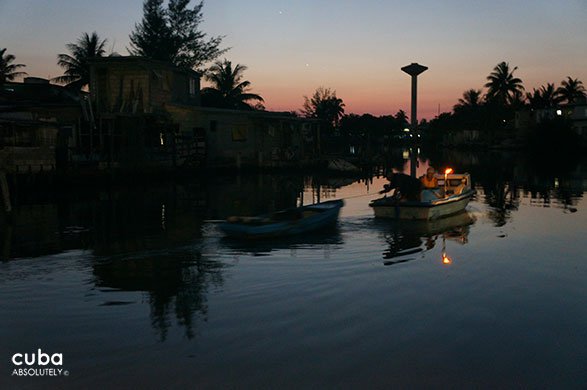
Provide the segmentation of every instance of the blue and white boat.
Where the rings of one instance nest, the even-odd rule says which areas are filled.
[[[289,236],[296,235],[321,229],[334,225],[338,218],[340,210],[344,204],[344,200],[334,200],[321,203],[304,206],[252,217],[242,217],[236,216],[230,217],[218,227],[229,237],[247,239],[257,239]]]
[[[373,200],[370,204],[374,211],[375,217],[406,220],[433,220],[442,218],[462,212],[476,192],[471,187],[471,181],[470,174],[457,174],[437,175],[439,185],[439,189],[443,194],[439,198],[433,190],[422,190],[421,201],[407,201],[393,196],[380,198]]]

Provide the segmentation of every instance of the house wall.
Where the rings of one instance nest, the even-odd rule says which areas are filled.
[[[112,113],[118,112],[133,113],[151,113],[157,108],[169,102],[176,102],[195,106],[200,104],[200,79],[193,74],[185,72],[168,65],[147,60],[141,60],[133,58],[116,58],[109,61],[102,61],[94,63],[91,67],[92,92],[92,98],[96,103],[99,114],[105,112]],[[193,79],[193,91],[190,91],[190,79]]]
[[[114,64],[109,65],[102,65],[93,69],[92,76],[93,83],[92,88],[93,99],[96,103],[98,112],[141,112],[150,113],[157,102],[153,95],[154,95],[160,100],[165,99],[152,90],[150,71],[134,64]],[[138,105],[142,100],[142,107],[137,107],[133,110],[133,105]]]
[[[573,127],[577,133],[577,134],[581,136],[584,143],[587,143],[587,105],[583,104],[573,106],[570,116],[572,123]]]
[[[194,135],[200,128],[205,132],[207,163],[211,165],[220,166],[250,165],[268,167],[274,166],[297,165],[304,160],[312,161],[314,148],[308,146],[304,141],[302,129],[306,127],[309,132],[311,127],[309,122],[296,118],[277,117],[271,113],[200,108],[167,104],[166,109],[171,115],[181,133]],[[311,142],[315,142],[315,138],[311,138]]]
[[[9,123],[0,123],[0,161],[0,170],[10,173],[31,173],[53,171],[56,167],[56,163],[55,146],[57,138],[58,130],[57,126],[50,124],[42,124],[32,123],[28,125]]]

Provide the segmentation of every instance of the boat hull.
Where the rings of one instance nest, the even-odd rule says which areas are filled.
[[[243,239],[261,239],[278,237],[291,236],[326,228],[335,224],[338,218],[340,210],[344,203],[342,200],[337,200],[301,207],[289,211],[299,213],[302,217],[280,221],[270,221],[257,224],[232,222],[225,222],[220,225],[220,229],[229,237]],[[268,219],[269,215],[257,217],[259,220]]]
[[[380,218],[410,220],[435,220],[456,214],[462,212],[466,207],[475,191],[468,191],[462,194],[444,199],[434,202],[402,202],[386,201],[386,197],[373,201],[370,205],[374,211],[375,217]]]

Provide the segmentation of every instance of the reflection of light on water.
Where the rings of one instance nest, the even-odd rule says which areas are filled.
[[[442,263],[446,265],[448,265],[452,264],[452,260],[444,251],[442,254]]]

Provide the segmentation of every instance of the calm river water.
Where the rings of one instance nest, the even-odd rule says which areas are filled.
[[[457,153],[419,162],[419,173],[430,163],[442,168],[450,160],[457,171],[470,171],[478,193],[465,214],[431,223],[397,223],[375,219],[368,205],[386,181],[382,178],[357,179],[269,175],[248,175],[152,185],[121,186],[103,190],[89,189],[50,194],[19,192],[13,225],[3,225],[0,235],[0,388],[301,388],[479,387],[582,388],[587,387],[587,250],[584,245],[587,225],[587,164],[579,162],[544,169],[520,155],[476,155]],[[226,240],[212,221],[236,214],[248,215],[338,197],[347,199],[336,229],[291,239],[250,244]],[[47,365],[68,371],[68,376],[21,377],[14,375],[13,354],[37,354],[39,348],[46,354],[62,354],[62,365]]]

